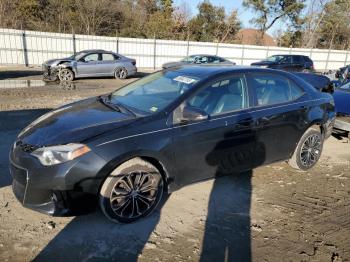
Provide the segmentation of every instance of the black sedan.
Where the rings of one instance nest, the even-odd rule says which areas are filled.
[[[334,101],[331,95],[319,92],[298,77],[281,71],[248,67],[211,67],[192,66],[174,68],[154,73],[128,85],[110,94],[88,99],[63,106],[37,119],[19,134],[10,153],[10,170],[13,177],[13,191],[18,200],[26,207],[52,215],[72,215],[82,201],[91,206],[98,204],[108,219],[117,222],[132,222],[151,213],[166,193],[171,192],[191,183],[225,174],[242,172],[269,163],[286,160],[297,169],[306,170],[314,166],[320,157],[324,140],[330,135],[335,115]]]

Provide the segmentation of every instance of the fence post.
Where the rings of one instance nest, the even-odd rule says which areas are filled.
[[[28,55],[27,45],[26,38],[26,34],[24,30],[22,33],[22,44],[23,54],[25,66],[27,67],[29,66]]]
[[[153,69],[156,69],[156,39],[154,36],[154,43],[153,58]]]
[[[327,58],[325,68],[324,70],[326,71],[328,68],[329,58],[331,49],[329,49],[327,54]]]
[[[218,55],[219,43],[220,42],[217,42],[216,47],[216,55]]]
[[[116,29],[116,53],[119,53],[119,41],[118,32]]]
[[[189,55],[189,46],[190,48],[189,38],[187,38],[187,44],[186,57],[190,56]]]
[[[241,65],[243,65],[244,58],[245,46],[246,45],[242,45],[242,52],[241,61]]]
[[[269,56],[269,50],[270,46],[267,46],[266,54],[266,58],[270,57]]]
[[[347,50],[345,59],[344,64],[345,67],[347,64],[348,57],[349,53],[349,50]]]
[[[74,31],[72,34],[72,38],[73,50],[73,54],[76,54],[76,39]]]

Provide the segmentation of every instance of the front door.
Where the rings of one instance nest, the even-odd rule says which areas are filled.
[[[251,168],[254,156],[255,144],[254,121],[250,113],[249,104],[248,91],[244,75],[242,74],[235,74],[217,80],[212,82],[198,92],[184,103],[192,107],[198,108],[210,116],[208,119],[184,124],[178,123],[176,118],[173,119],[174,124],[173,143],[178,175],[176,181],[180,186],[189,183],[213,177],[222,174],[240,172]]]
[[[100,54],[98,53],[90,53],[83,57],[78,61],[77,62],[77,76],[93,76],[98,75],[98,66],[100,58]]]

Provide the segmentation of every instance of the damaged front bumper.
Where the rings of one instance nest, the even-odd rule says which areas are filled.
[[[58,71],[59,71],[57,67],[51,66],[45,63],[41,65],[43,66],[42,67],[43,75],[44,80],[56,81],[58,77]]]

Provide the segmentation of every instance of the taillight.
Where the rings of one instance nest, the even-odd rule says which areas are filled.
[[[132,61],[132,63],[135,67],[136,63],[136,60]]]

